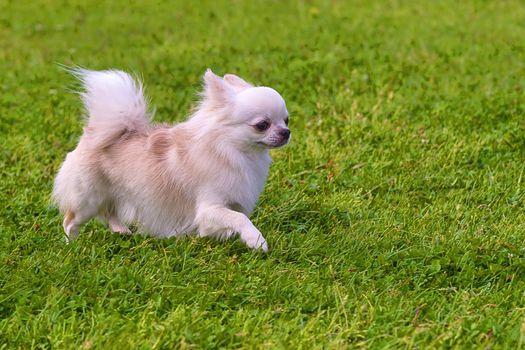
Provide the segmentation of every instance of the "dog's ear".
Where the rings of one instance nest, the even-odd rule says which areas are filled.
[[[235,75],[231,74],[225,74],[223,80],[235,90],[235,92],[239,92],[248,88],[253,87],[253,85],[247,82],[241,78]]]
[[[232,87],[225,83],[223,79],[212,72],[211,69],[207,69],[204,75],[204,90],[202,94],[203,96],[203,103],[209,104],[213,107],[223,107],[230,103],[234,96],[235,92]]]

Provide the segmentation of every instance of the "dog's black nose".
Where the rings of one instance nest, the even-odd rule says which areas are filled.
[[[282,129],[279,131],[279,135],[284,138],[286,139],[289,138],[290,134],[290,130],[288,129]]]

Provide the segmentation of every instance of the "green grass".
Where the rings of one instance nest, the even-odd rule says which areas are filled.
[[[525,346],[525,121],[525,4],[518,1],[304,1],[112,2],[0,1],[0,349],[52,348],[56,349],[287,348],[291,349],[352,348],[517,348]],[[220,74],[231,72],[281,91],[291,112],[292,143],[284,149],[271,152],[275,162],[252,220],[267,238],[271,250],[267,257],[248,250],[237,240],[222,243],[198,238],[157,240],[146,236],[120,237],[95,221],[83,227],[79,240],[65,246],[59,213],[48,201],[54,176],[66,153],[74,148],[81,131],[79,98],[67,90],[75,82],[56,66],[56,62],[102,69],[113,67],[141,73],[159,121],[179,121],[186,117],[199,89],[201,75],[208,66]]]

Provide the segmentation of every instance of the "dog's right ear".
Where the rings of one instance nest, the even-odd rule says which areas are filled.
[[[253,87],[253,85],[247,82],[241,78],[233,74],[228,74],[224,75],[224,81],[230,85],[236,92],[239,92],[251,87]]]
[[[204,75],[204,80],[203,103],[209,104],[213,107],[223,107],[229,104],[234,97],[235,92],[223,79],[212,72],[211,69],[207,69]]]

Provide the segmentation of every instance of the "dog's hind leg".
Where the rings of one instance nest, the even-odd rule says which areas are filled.
[[[68,210],[65,215],[63,223],[63,227],[66,235],[66,242],[68,243],[75,238],[78,234],[79,225],[75,226],[74,221],[75,217],[75,213],[72,211]]]
[[[124,224],[122,222],[116,213],[116,209],[114,203],[109,202],[100,213],[100,218],[107,222],[112,232],[116,233],[127,234],[132,234],[128,227]]]
[[[69,243],[73,240],[78,236],[80,226],[84,223],[91,219],[94,215],[95,210],[81,210],[72,211],[74,210],[67,210],[64,218],[63,225],[66,236],[66,242]]]
[[[116,233],[127,234],[131,234],[130,230],[126,225],[122,224],[118,217],[115,215],[111,215],[107,217],[107,219],[108,223],[112,232]]]

